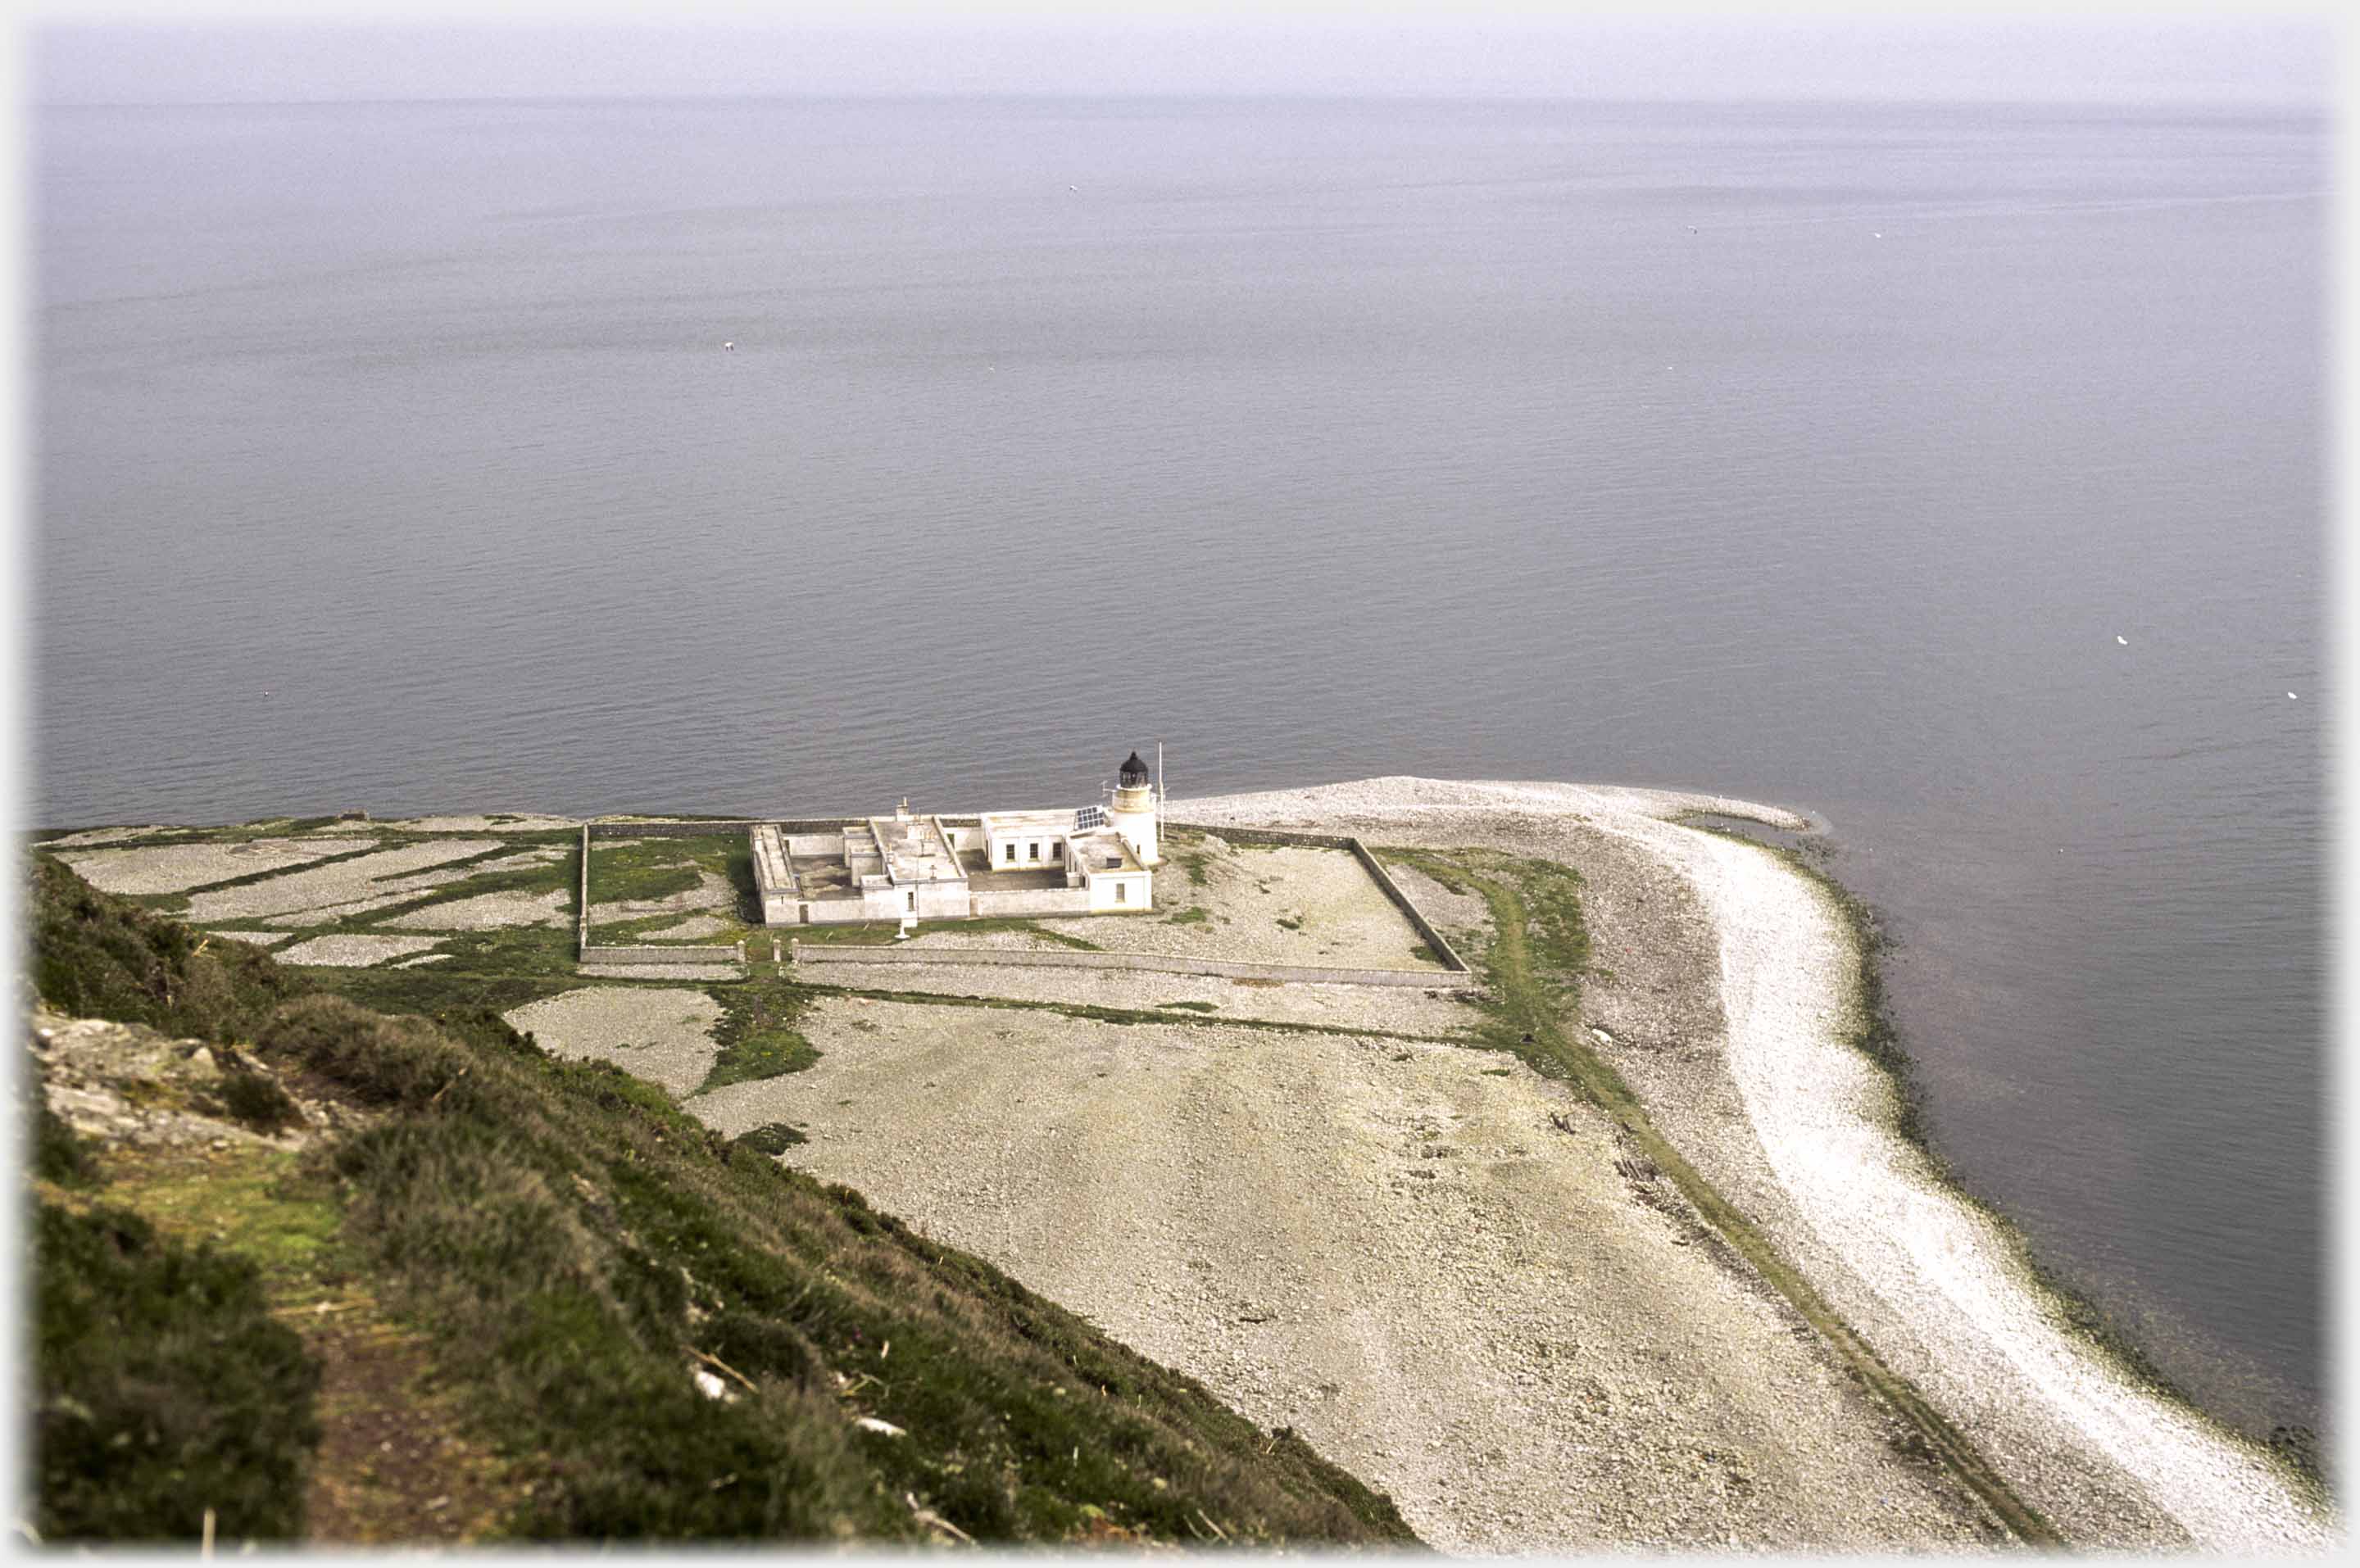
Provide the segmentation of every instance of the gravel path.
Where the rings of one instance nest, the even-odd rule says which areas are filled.
[[[719,1049],[710,1031],[724,1015],[720,1005],[700,990],[649,986],[594,986],[566,992],[516,1009],[504,1016],[514,1028],[533,1034],[543,1048],[559,1056],[609,1061],[679,1096],[688,1095],[701,1083]]]
[[[812,1140],[787,1155],[949,1243],[978,1252],[1151,1356],[1200,1379],[1257,1423],[1295,1427],[1324,1454],[1391,1494],[1424,1540],[1450,1552],[1580,1551],[1641,1543],[1681,1549],[1960,1548],[1983,1541],[1972,1503],[1891,1443],[1896,1431],[1774,1299],[1719,1258],[1661,1184],[1626,1178],[1608,1120],[1511,1059],[1461,1048],[1214,1028],[1084,1025],[1036,1013],[942,1008],[843,997],[820,1003],[801,1026],[823,1055],[814,1070],[700,1095],[691,1108],[725,1134],[788,1120]]]
[[[2238,1552],[2325,1550],[2336,1534],[2249,1444],[2141,1388],[2057,1320],[2005,1232],[1940,1183],[1925,1160],[1893,1134],[1893,1100],[1885,1081],[1839,1037],[1853,1006],[1855,953],[1824,893],[1768,852],[1661,821],[1677,810],[1723,810],[1797,826],[1789,814],[1715,798],[1556,785],[1390,779],[1175,806],[1189,821],[1302,819],[1420,842],[1480,842],[1564,857],[1568,833],[1620,842],[1626,866],[1651,860],[1672,882],[1637,892],[1624,877],[1598,898],[1595,858],[1572,857],[1593,886],[1590,920],[1618,985],[1585,1005],[1623,1063],[1652,1056],[1665,1066],[1631,1074],[1668,1131],[1706,1173],[1743,1205],[1850,1321],[1964,1430],[2015,1487],[2079,1541],[2120,1547]],[[1698,1030],[1677,975],[1645,974],[1649,952],[1676,944],[1629,940],[1622,914],[1685,920],[1691,948],[1700,927],[1717,983],[1712,1018]]]
[[[257,873],[300,866],[333,855],[366,849],[376,841],[364,838],[265,839],[229,844],[193,844],[65,852],[59,856],[93,887],[110,894],[131,895],[168,893]]]

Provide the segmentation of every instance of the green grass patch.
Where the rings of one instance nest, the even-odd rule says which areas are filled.
[[[1201,906],[1190,906],[1165,918],[1168,923],[1178,925],[1205,925],[1209,923],[1211,918],[1208,910]]]
[[[1055,945],[1077,951],[1093,952],[1104,952],[1104,948],[1099,944],[1076,935],[1050,929],[1033,922],[1020,922],[1020,928],[1028,930],[1033,934]]]
[[[590,841],[589,888],[593,904],[650,900],[668,898],[695,889],[700,884],[696,849],[703,840],[664,837],[639,839],[594,838]]]
[[[695,1094],[703,1094],[738,1083],[767,1079],[808,1068],[819,1061],[819,1053],[796,1027],[810,1002],[809,991],[786,980],[765,978],[735,984],[708,985],[704,990],[724,1008],[724,1017],[712,1031],[722,1047]]]
[[[1178,866],[1185,874],[1192,887],[1201,887],[1208,885],[1213,854],[1204,844],[1203,835],[1197,831],[1167,826],[1161,834],[1159,846],[1168,863]]]
[[[735,1145],[766,1157],[777,1157],[789,1148],[804,1144],[808,1141],[806,1135],[793,1125],[781,1122],[772,1122],[750,1129],[731,1140]]]

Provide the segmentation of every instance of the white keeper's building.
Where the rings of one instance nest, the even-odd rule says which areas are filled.
[[[765,923],[770,926],[1137,912],[1153,909],[1153,874],[1160,864],[1161,788],[1134,750],[1102,804],[1072,809],[987,812],[972,819],[912,814],[905,800],[893,815],[825,824],[763,822],[750,829],[755,873]]]

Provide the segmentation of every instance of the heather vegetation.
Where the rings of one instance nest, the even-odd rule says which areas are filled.
[[[362,1301],[404,1335],[470,1442],[497,1457],[497,1505],[480,1536],[534,1539],[1407,1543],[1393,1506],[1284,1432],[1260,1432],[1193,1382],[1142,1358],[978,1260],[924,1240],[858,1197],[777,1164],[792,1127],[730,1143],[695,1122],[661,1091],[605,1064],[554,1062],[471,993],[410,969],[353,977],[297,972],[89,889],[60,865],[38,866],[32,909],[35,987],[59,1011],[121,1018],[244,1049],[277,1082],[346,1108],[344,1130],[315,1133],[294,1171],[256,1179],[241,1219],[207,1220],[220,1246],[182,1247],[132,1211],[163,1187],[126,1179],[101,1207],[60,1184],[137,1162],[41,1128],[37,1514],[50,1539],[191,1538],[206,1506],[229,1539],[302,1534],[304,1475],[368,1421],[395,1415],[350,1394],[310,1415],[311,1312]],[[793,1051],[794,993],[751,986],[726,1029],[736,1064],[760,1069]],[[264,1291],[254,1269],[334,1258],[339,1299]],[[223,1200],[201,1168],[173,1177],[180,1208]],[[282,1120],[267,1089],[236,1091],[257,1125]],[[304,1229],[300,1250],[270,1229],[280,1215]],[[302,1203],[269,1196],[300,1177]]]

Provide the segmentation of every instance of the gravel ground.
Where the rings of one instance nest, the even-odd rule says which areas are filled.
[[[1211,844],[1207,883],[1197,887],[1176,862],[1156,873],[1154,892],[1157,918],[1077,918],[1042,920],[1043,927],[1084,938],[1111,951],[1133,951],[1262,963],[1410,969],[1440,967],[1434,960],[1416,956],[1420,936],[1354,857],[1345,851],[1298,847],[1263,848]],[[1201,923],[1175,923],[1169,917],[1193,908],[1204,909],[1208,918]],[[1299,922],[1300,930],[1282,926],[1281,919]]]
[[[168,825],[152,824],[141,826],[116,826],[88,829],[45,841],[40,846],[53,851],[82,846],[124,843],[152,835],[182,830]]]
[[[269,948],[287,941],[290,933],[270,931],[208,930],[207,935],[243,942],[259,947]]]
[[[381,926],[388,929],[459,931],[475,931],[507,928],[541,926],[564,926],[572,924],[573,894],[561,888],[541,893],[521,892],[491,893],[439,903],[381,921]]]
[[[574,853],[572,849],[549,845],[536,845],[518,852],[482,862],[472,868],[471,874],[485,873],[556,864],[570,860]]]
[[[580,820],[538,813],[501,813],[498,820],[488,814],[432,816],[392,822],[381,824],[411,832],[443,833],[505,833],[579,828]]]
[[[299,911],[345,913],[398,901],[420,888],[463,877],[463,872],[407,876],[453,860],[500,847],[495,840],[449,839],[391,849],[307,871],[298,870],[256,884],[191,896],[186,918],[194,922],[256,920]]]
[[[720,1006],[702,991],[669,987],[595,986],[569,991],[516,1009],[504,1016],[514,1028],[533,1034],[542,1047],[557,1056],[609,1061],[681,1097],[691,1094],[703,1080],[719,1049],[709,1032],[724,1015]]]
[[[972,1011],[846,998],[823,1001],[803,1024],[823,1058],[814,1070],[701,1095],[692,1108],[726,1134],[783,1119],[807,1132],[790,1161],[849,1184],[939,1239],[980,1253],[1154,1358],[1196,1377],[1258,1423],[1293,1426],[1325,1454],[1392,1495],[1423,1539],[1449,1552],[1577,1551],[1640,1544],[1677,1548],[1966,1547],[1982,1541],[1976,1508],[1936,1473],[1899,1454],[1886,1420],[1751,1279],[1720,1261],[1659,1186],[1625,1178],[1611,1123],[1562,1089],[1500,1055],[1452,1047],[1198,1027],[1090,1026],[1036,1013]]]
[[[588,978],[721,981],[744,979],[745,969],[738,964],[590,964],[577,965],[576,974]]]
[[[1390,779],[1278,794],[1185,803],[1173,813],[1190,821],[1299,821],[1402,842],[1484,844],[1565,859],[1582,871],[1597,955],[1614,978],[1585,988],[1585,1018],[1679,1148],[1762,1227],[1858,1330],[1959,1425],[2016,1489],[2077,1542],[2119,1549],[2244,1552],[2325,1549],[2335,1532],[2246,1444],[2141,1389],[2049,1313],[2011,1237],[1942,1184],[1925,1160],[1893,1134],[1890,1090],[1839,1037],[1854,1004],[1854,952],[1824,894],[1771,854],[1660,820],[1679,810],[1718,810],[1800,827],[1793,814],[1717,798],[1551,784],[1471,783]]]
[[[1437,996],[1411,987],[1330,985],[1252,985],[1216,977],[1072,969],[1021,969],[976,964],[827,964],[797,972],[799,979],[865,989],[933,993],[1149,1009],[1172,1002],[1212,1003],[1218,1016],[1441,1036],[1463,1033],[1476,1018],[1472,1007],[1450,995]]]
[[[1476,892],[1451,892],[1415,867],[1396,865],[1387,867],[1388,873],[1414,905],[1459,949],[1462,959],[1471,961],[1469,955],[1482,951],[1489,942],[1493,926],[1488,904]]]
[[[232,844],[192,844],[67,852],[59,856],[95,887],[114,895],[166,894],[257,873],[300,866],[332,855],[367,849],[375,840],[348,838],[261,839]]]
[[[355,934],[320,935],[274,953],[280,962],[322,966],[353,967],[377,964],[386,959],[414,953],[434,945],[436,938]]]

